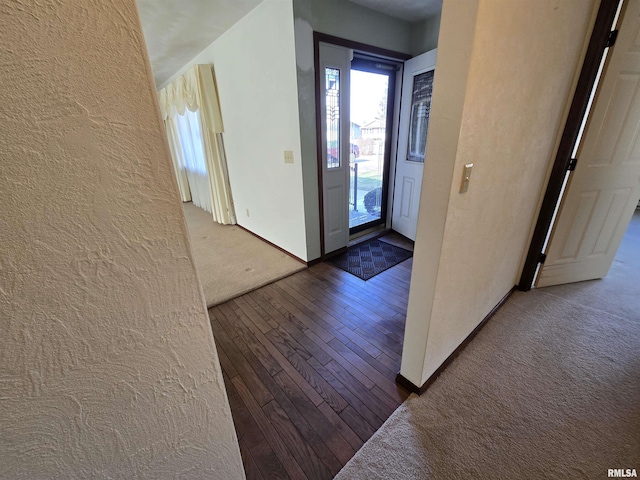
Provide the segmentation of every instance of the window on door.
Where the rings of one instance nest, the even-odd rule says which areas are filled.
[[[407,160],[410,161],[424,163],[426,148],[427,133],[430,113],[432,92],[433,88],[434,71],[432,70],[415,76],[412,91],[411,108],[409,130],[409,139],[408,143]]]

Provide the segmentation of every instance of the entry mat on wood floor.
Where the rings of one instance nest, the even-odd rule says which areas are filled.
[[[404,249],[377,239],[373,239],[363,243],[350,247],[347,251],[328,260],[328,262],[364,280],[367,280],[411,257],[413,253]]]

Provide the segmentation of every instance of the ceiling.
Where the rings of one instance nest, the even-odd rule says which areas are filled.
[[[354,3],[378,11],[387,15],[411,22],[415,22],[423,20],[440,12],[442,8],[442,0],[348,0]]]
[[[137,0],[142,25],[156,84],[159,87],[193,58],[264,0]]]
[[[263,0],[171,0],[137,0],[138,7],[156,84],[160,88],[169,78],[254,8],[260,4]],[[409,22],[415,22],[439,13],[442,7],[442,0],[348,0],[354,3]]]

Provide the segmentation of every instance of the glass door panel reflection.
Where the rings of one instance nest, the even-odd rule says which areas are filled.
[[[352,232],[384,221],[383,217],[385,194],[385,173],[387,142],[389,74],[358,70],[351,68],[350,101],[350,186],[349,225]]]

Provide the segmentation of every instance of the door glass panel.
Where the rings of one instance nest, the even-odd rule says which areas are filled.
[[[340,159],[341,158],[340,151],[340,69],[327,67],[325,70],[325,78],[326,86],[325,90],[326,112],[327,169],[341,168]]]
[[[383,187],[385,160],[388,91],[389,85],[389,75],[351,69],[350,102],[351,115],[350,130],[350,228],[356,227],[380,220],[382,215]]]
[[[426,150],[427,133],[431,104],[433,86],[434,72],[433,70],[414,76],[413,85],[409,134],[407,160],[410,161],[423,163]]]

